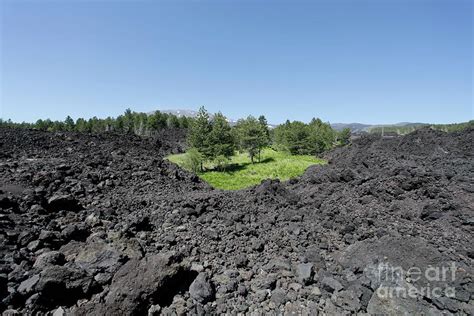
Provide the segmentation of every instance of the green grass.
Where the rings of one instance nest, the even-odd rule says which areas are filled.
[[[232,157],[229,165],[225,171],[215,171],[213,164],[205,164],[206,171],[198,173],[198,176],[215,188],[227,190],[237,190],[258,184],[265,179],[279,179],[284,181],[302,174],[309,166],[317,164],[325,164],[325,161],[308,155],[295,155],[270,149],[264,149],[261,155],[261,162],[256,162],[252,165],[247,153],[239,153]],[[176,164],[183,167],[186,154],[169,155],[167,159]]]

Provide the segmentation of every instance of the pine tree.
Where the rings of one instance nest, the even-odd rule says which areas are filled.
[[[209,144],[211,148],[212,154],[212,159],[216,160],[218,157],[220,162],[224,161],[230,157],[234,154],[235,144],[234,139],[231,128],[227,120],[223,114],[219,112],[220,113],[215,114],[211,123],[212,129],[209,135]]]
[[[338,134],[339,142],[342,144],[340,145],[345,145],[349,143],[351,135],[351,130],[349,128],[345,128]]]
[[[267,120],[264,115],[260,115],[258,119],[259,122],[264,133],[264,137],[262,137],[262,143],[258,153],[259,157],[259,162],[261,159],[261,150],[262,148],[270,145],[270,133]]]
[[[125,112],[123,116],[123,121],[122,119],[123,125],[123,132],[128,133],[133,133],[134,129],[134,119],[132,111],[131,111],[129,107]]]
[[[212,157],[212,149],[210,145],[209,139],[209,135],[211,131],[211,125],[209,121],[209,114],[203,106],[199,110],[196,118],[189,129],[187,138],[188,144],[191,148],[195,148],[204,157],[202,158],[207,160]],[[202,163],[201,164],[201,171],[203,170]]]
[[[82,118],[78,118],[76,121],[76,131],[81,132],[87,132],[87,122]]]
[[[73,131],[75,128],[75,124],[73,119],[68,115],[65,120],[64,122],[66,129],[66,130],[71,131]]]
[[[309,154],[313,155],[321,153],[332,148],[335,144],[337,134],[331,127],[329,123],[325,123],[318,119],[313,118],[309,124],[296,121],[290,122],[288,121],[284,124],[277,127],[274,131],[274,142],[276,146],[281,149],[285,149],[289,151],[293,154]]]

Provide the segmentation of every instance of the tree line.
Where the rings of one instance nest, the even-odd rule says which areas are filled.
[[[149,114],[132,111],[128,109],[121,115],[115,118],[109,117],[102,119],[95,117],[88,119],[79,118],[75,120],[69,116],[63,121],[39,120],[34,123],[15,123],[10,120],[6,121],[0,120],[0,127],[30,128],[46,131],[70,131],[90,133],[99,133],[110,132],[148,136],[153,136],[161,130],[166,129],[178,128],[187,130],[187,137],[188,149],[186,157],[188,167],[196,171],[203,171],[203,164],[211,161],[216,167],[221,169],[228,165],[229,159],[236,151],[247,152],[252,163],[261,160],[261,153],[264,148],[271,146],[276,150],[285,151],[295,154],[317,155],[336,146],[348,144],[350,136],[349,128],[337,133],[329,124],[313,118],[309,124],[297,121],[288,121],[270,130],[266,118],[262,115],[257,118],[252,116],[238,120],[233,127],[222,113],[210,115],[205,108],[201,106],[196,117],[192,118],[165,113],[158,111]]]
[[[346,128],[339,132],[333,129],[329,123],[325,123],[318,119],[314,118],[307,124],[302,122],[296,121],[291,122],[287,120],[285,123],[275,128],[274,133],[274,146],[279,149],[287,150],[293,154],[308,155],[314,155],[319,154],[332,148],[339,145],[344,145],[349,143],[351,134],[350,129]]]
[[[55,121],[48,119],[44,120],[40,119],[33,123],[15,123],[10,120],[4,120],[0,119],[0,127],[28,128],[32,129],[36,129],[44,131],[70,131],[92,133],[114,132],[128,134],[134,134],[144,136],[151,136],[155,133],[163,129],[172,128],[180,128],[187,129],[193,119],[183,116],[179,117],[175,115],[161,112],[159,111],[149,114],[137,112],[132,112],[129,108],[123,114],[115,118],[109,117],[102,119],[95,117],[89,119],[79,118],[75,120],[68,115],[64,121]]]

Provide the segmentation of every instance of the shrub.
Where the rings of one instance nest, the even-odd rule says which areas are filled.
[[[187,169],[197,173],[197,172],[202,171],[202,166],[203,158],[200,152],[195,148],[190,148],[186,153],[185,158],[184,156],[183,166]]]

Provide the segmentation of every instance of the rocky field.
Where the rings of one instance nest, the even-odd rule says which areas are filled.
[[[302,177],[284,183],[268,180],[253,188],[232,192],[214,190],[193,175],[162,159],[168,153],[182,149],[182,137],[173,133],[154,139],[108,135],[101,136],[5,129],[0,129],[0,306],[3,314],[70,315],[296,314],[300,315],[399,314],[474,314],[473,247],[474,215],[474,129],[452,134],[423,129],[401,138],[364,137],[328,154],[329,165],[310,167]]]

